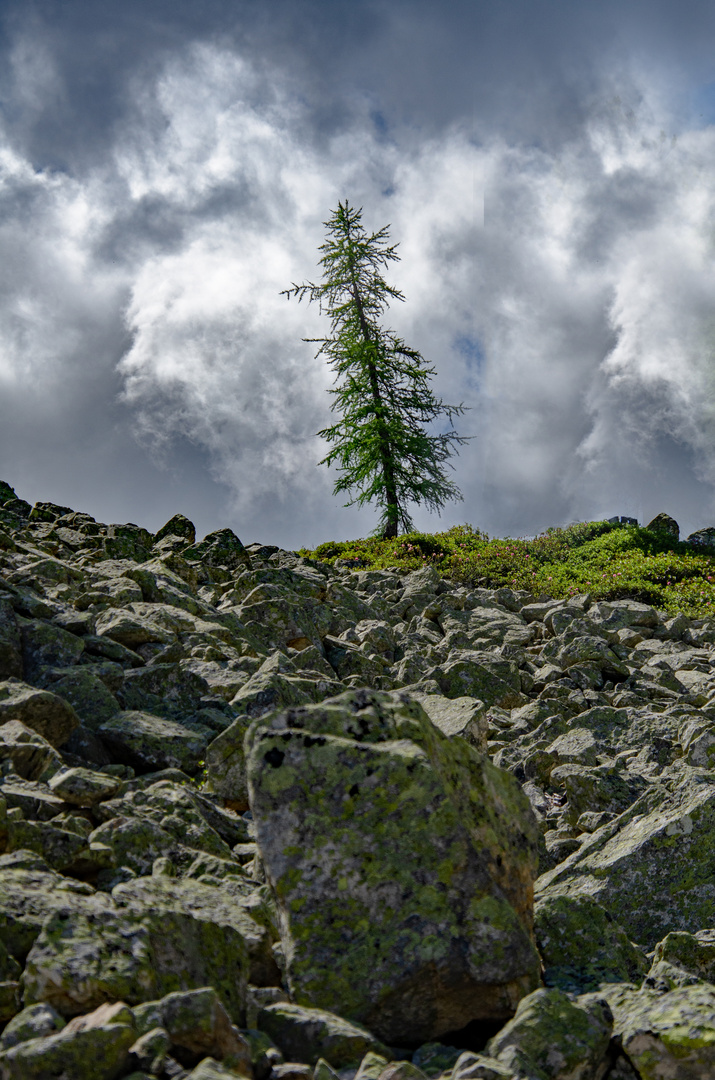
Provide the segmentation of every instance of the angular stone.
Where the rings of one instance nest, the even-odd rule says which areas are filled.
[[[281,977],[272,951],[272,940],[267,930],[252,917],[256,910],[250,888],[243,889],[243,880],[238,881],[234,890],[229,882],[224,889],[196,880],[154,876],[144,877],[116,886],[112,894],[117,906],[140,916],[146,913],[166,911],[186,914],[240,935],[245,943],[249,966],[248,975],[253,986],[278,985]]]
[[[0,1049],[5,1050],[26,1041],[57,1033],[65,1027],[65,1021],[59,1013],[49,1005],[44,1002],[28,1006],[14,1016],[5,1027],[0,1038]]]
[[[578,850],[557,867],[542,875],[537,882],[537,897],[590,896],[614,913],[632,940],[651,949],[670,930],[696,931],[715,922],[715,845],[715,785],[704,777],[686,775],[673,794],[654,784],[627,810],[612,822],[603,826],[583,841]]]
[[[715,929],[698,931],[695,935],[684,932],[671,932],[655,948],[652,965],[647,977],[645,985],[654,988],[667,990],[699,981],[715,982]]]
[[[640,603],[629,599],[604,602],[598,602],[589,609],[589,618],[597,622],[604,631],[615,631],[629,627],[644,627],[655,628],[661,623],[657,612],[652,606]]]
[[[53,872],[36,856],[37,869],[24,869],[17,865],[17,855],[24,855],[26,864],[31,853],[24,852],[0,858],[0,864],[14,860],[16,865],[0,865],[0,933],[0,938],[8,953],[23,963],[45,920],[60,910],[96,914],[107,911],[112,902],[103,894],[93,894],[92,890],[78,882],[68,880]]]
[[[487,747],[487,710],[484,702],[472,697],[447,698],[440,695],[415,693],[413,697],[420,703],[432,722],[449,738],[460,736],[481,752],[485,752]]]
[[[138,1038],[130,1048],[130,1058],[132,1065],[138,1065],[155,1075],[164,1071],[164,1066],[171,1043],[168,1033],[163,1027],[155,1027]],[[129,1075],[137,1077],[136,1072]],[[142,1079],[145,1074],[141,1073]]]
[[[515,708],[527,703],[527,699],[521,692],[518,668],[514,662],[495,659],[488,654],[464,652],[460,656],[441,665],[436,677],[444,696],[453,699],[467,695],[483,701],[487,706],[495,705],[505,708]]]
[[[246,736],[249,793],[262,861],[279,907],[289,983],[297,1003],[330,1007],[346,1018],[366,1024],[380,1038],[398,1044],[458,1029],[473,1019],[509,1016],[520,997],[538,983],[538,962],[531,941],[531,878],[535,868],[537,827],[527,799],[512,778],[496,769],[463,740],[448,740],[406,694],[397,702],[388,694],[355,690],[325,703],[274,714],[265,728],[256,720]]]
[[[662,511],[653,519],[648,524],[645,528],[652,531],[664,533],[677,541],[679,540],[679,527],[677,522],[671,517]]]
[[[239,539],[231,529],[225,528],[207,534],[202,541],[187,548],[182,552],[185,559],[192,560],[198,560],[210,566],[224,567],[230,570],[234,570],[241,566],[251,566],[250,557]]]
[[[69,666],[78,663],[85,647],[83,638],[68,632],[60,627],[38,619],[20,619],[19,624],[22,643],[23,666],[26,679],[32,683],[37,682],[47,668]]]
[[[515,1080],[515,1075],[510,1068],[485,1054],[475,1054],[468,1051],[461,1055],[453,1069],[450,1080]]]
[[[188,518],[181,514],[175,514],[154,536],[154,544],[158,543],[167,536],[173,536],[183,538],[188,545],[194,544],[196,535],[195,528],[193,524]]]
[[[115,778],[106,774],[79,767],[74,767],[53,776],[49,782],[50,789],[66,802],[76,806],[89,807],[97,803],[110,798],[116,793],[120,782]]]
[[[111,609],[101,613],[97,620],[96,633],[98,637],[107,637],[132,650],[140,645],[154,642],[166,644],[171,643],[175,638],[174,634],[157,623],[144,615],[119,609]]]
[[[22,679],[23,675],[22,646],[21,638],[13,607],[8,600],[0,597],[0,679],[6,679],[12,677]]]
[[[607,911],[588,896],[562,897],[545,897],[536,902],[534,915],[537,946],[545,969],[544,978],[546,985],[572,994],[594,991],[604,982],[625,982],[638,981],[646,973],[645,957],[633,946],[624,930]]]
[[[131,1022],[131,1013],[121,1002],[96,1017],[82,1017],[83,1024],[74,1026],[70,1023],[58,1034],[31,1039],[0,1053],[0,1070],[4,1080],[45,1080],[49,1077],[75,1077],[84,1080],[116,1080],[125,1073],[129,1057],[129,1048],[135,1040],[135,1032]]]
[[[542,989],[534,992],[520,1002],[515,1015],[487,1045],[486,1052],[513,1070],[515,1076],[538,1080],[592,1080],[607,1069],[606,1057],[614,1019],[606,1002],[594,999],[582,1007],[573,1003],[564,993],[555,989]]]
[[[13,720],[38,733],[54,747],[61,747],[80,722],[76,713],[72,706],[60,696],[47,690],[42,690],[13,679],[0,683],[0,725]]]
[[[228,729],[213,739],[206,750],[206,777],[208,790],[224,798],[240,813],[249,809],[244,740],[251,719],[247,716],[239,716]]]
[[[214,737],[214,731],[198,724],[189,728],[176,722],[143,712],[130,710],[120,713],[99,727],[98,734],[115,755],[115,760],[128,764],[140,771],[147,771],[165,768],[177,768],[191,775],[199,770],[198,762],[202,760],[207,747]]]
[[[250,1078],[252,1074],[250,1047],[245,1039],[234,1026],[214,987],[204,987],[199,989],[171,993],[157,1003],[162,1018],[163,1024],[171,1039],[171,1054],[185,1066],[196,1064],[204,1057],[211,1056],[218,1059],[244,1077]]]
[[[64,1016],[75,1016],[108,1001],[124,1000],[130,1005],[153,1000],[178,990],[191,990],[197,986],[213,986],[234,1020],[240,1020],[245,1006],[247,959],[245,941],[237,931],[162,906],[159,911],[143,912],[108,909],[99,917],[62,909],[46,920],[28,955],[22,979],[25,1003],[47,1002]]]
[[[62,767],[62,761],[58,753],[46,739],[17,720],[10,720],[0,726],[0,761],[12,763],[12,770],[25,780],[47,780]]]
[[[637,1076],[658,1080],[709,1080],[715,1073],[715,987],[703,982],[661,994],[652,990],[625,985],[602,988],[601,995],[607,997],[614,1016],[613,1032],[636,1071]],[[579,1004],[586,1004],[593,996],[588,995],[579,999]]]
[[[50,823],[19,820],[7,820],[7,852],[33,851],[39,854],[49,867],[62,873],[79,870],[89,860],[90,856],[86,835],[73,829],[59,828]]]
[[[79,664],[74,670],[58,673],[59,677],[50,684],[53,692],[71,705],[84,727],[95,733],[101,724],[112,718],[121,709],[117,699],[97,672]]]
[[[261,1010],[258,1016],[258,1025],[273,1041],[288,1060],[314,1065],[322,1056],[336,1069],[359,1063],[368,1051],[389,1059],[393,1055],[366,1029],[328,1011],[286,1003],[278,1003]]]

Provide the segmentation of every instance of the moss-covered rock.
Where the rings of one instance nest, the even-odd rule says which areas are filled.
[[[231,529],[225,528],[213,532],[206,535],[203,540],[184,549],[182,553],[187,560],[198,560],[212,567],[217,566],[232,570],[251,565],[250,557],[240,540]]]
[[[259,1029],[265,1032],[279,1048],[288,1060],[314,1065],[322,1056],[336,1069],[359,1063],[368,1051],[389,1059],[391,1055],[388,1049],[366,1029],[325,1010],[304,1007],[294,1004],[278,1003],[261,1010],[258,1016]]]
[[[645,986],[662,990],[668,990],[700,981],[715,983],[715,930],[703,930],[693,934],[682,932],[671,932],[655,948],[652,965],[645,981]]]
[[[238,934],[244,940],[248,966],[247,974],[253,986],[279,985],[281,980],[272,949],[273,939],[265,924],[261,903],[248,881],[243,889],[243,880],[224,880],[223,887],[189,878],[178,879],[164,876],[149,876],[136,879],[116,886],[112,894],[118,908],[140,916],[149,913],[162,911],[182,913]],[[234,940],[229,933],[229,944]]]
[[[79,1017],[57,1034],[30,1039],[0,1053],[0,1069],[4,1080],[44,1080],[48,1077],[76,1077],[85,1080],[114,1080],[126,1073],[126,1067],[129,1061],[129,1048],[136,1039],[131,1012],[122,1002],[96,1010],[95,1014]]]
[[[25,1003],[47,1002],[64,1016],[76,1016],[105,1002],[121,999],[132,1005],[159,998],[178,990],[191,990],[198,986],[213,986],[235,1021],[241,1020],[245,1006],[247,951],[243,936],[231,927],[204,920],[165,905],[157,910],[141,913],[131,909],[107,909],[101,916],[80,914],[61,909],[46,920],[29,953],[22,979]]]
[[[84,726],[91,731],[96,732],[101,724],[112,718],[121,708],[114,693],[109,689],[98,665],[87,666],[83,664],[69,670],[65,669],[54,670],[50,686],[53,692],[72,707]],[[123,679],[123,673],[119,685]]]
[[[531,883],[536,861],[537,827],[527,800],[512,778],[496,769],[462,740],[450,740],[440,733],[415,701],[356,690],[319,705],[287,711],[254,723],[246,736],[249,790],[262,861],[279,906],[289,982],[296,1002],[335,1010],[366,1025],[380,1037],[400,1043],[455,1030],[475,1018],[509,1016],[520,997],[538,984],[538,962],[531,938]]]
[[[715,1074],[715,987],[701,983],[662,993],[651,989],[625,985],[601,988],[600,994],[608,999],[613,1015],[613,1032],[640,1080],[707,1080]],[[580,1004],[588,1007],[594,995],[586,995],[578,999]]]
[[[82,638],[57,626],[39,619],[27,619],[18,619],[22,645],[23,667],[26,679],[32,683],[36,683],[48,668],[69,666],[77,663],[84,650],[84,642]]]
[[[537,883],[537,897],[591,896],[609,910],[617,912],[619,921],[634,941],[651,948],[670,930],[695,931],[714,922],[715,911],[712,882],[715,875],[715,785],[709,777],[685,774],[675,792],[655,784],[616,820],[603,826],[584,841],[578,850],[557,867],[541,876]]]
[[[97,914],[111,910],[111,901],[103,894],[95,894],[91,887],[52,872],[42,859],[29,852],[17,852],[0,857],[0,940],[9,954],[23,964],[46,919],[60,911],[90,914]]]
[[[65,802],[74,806],[89,807],[109,798],[116,793],[120,783],[118,779],[103,773],[81,767],[74,767],[58,773],[49,780],[49,788]]]
[[[487,1054],[508,1066],[516,1077],[532,1080],[594,1080],[603,1075],[607,1066],[606,1057],[611,1035],[613,1018],[607,1003],[594,997],[581,1005],[574,1004],[567,995],[556,989],[544,989],[536,991],[521,1001],[514,1017],[487,1045]]]
[[[17,720],[9,720],[0,726],[0,761],[4,762],[6,770],[10,764],[13,771],[20,777],[30,780],[47,780],[64,766],[58,751],[42,736]]]
[[[102,739],[111,749],[117,761],[128,764],[140,771],[145,772],[166,768],[177,768],[190,775],[196,773],[209,743],[213,740],[214,732],[209,728],[199,724],[188,727],[175,721],[138,710],[129,710],[118,713],[110,720],[99,726],[98,733]]]
[[[74,729],[79,726],[79,719],[72,706],[58,694],[31,686],[19,680],[12,679],[0,682],[0,726],[11,720],[18,721],[39,734],[54,747],[61,747],[67,740]]]
[[[5,1050],[29,1040],[57,1033],[65,1027],[65,1020],[56,1010],[46,1003],[39,1003],[26,1007],[16,1014],[6,1025],[0,1037],[0,1049]]]
[[[536,902],[534,914],[537,945],[544,967],[544,980],[547,986],[557,988],[569,993],[579,993],[596,990],[602,982],[633,982],[645,975],[646,963],[643,954],[633,946],[623,928],[614,920],[613,916],[588,896],[558,897],[545,897]]]
[[[512,661],[498,659],[487,654],[467,652],[458,657],[440,665],[439,672],[435,676],[444,695],[448,698],[459,698],[465,695],[479,699],[487,705],[495,705],[507,708],[516,708],[527,703],[526,699],[521,692],[521,684],[517,665]]]
[[[463,738],[478,750],[484,752],[487,747],[487,709],[485,703],[474,697],[459,697],[450,699],[441,695],[425,693],[416,693],[412,695],[420,703],[432,722],[449,738],[459,737]]]
[[[193,990],[176,992],[167,995],[155,1004],[161,1016],[162,1026],[169,1036],[171,1055],[185,1066],[192,1066],[208,1055],[217,1059],[248,1080],[252,1077],[251,1049],[247,1041],[233,1024],[219,996],[213,987],[208,986]]]
[[[0,597],[0,678],[5,679],[12,677],[21,679],[23,675],[22,648],[21,638],[13,607],[7,599]]]

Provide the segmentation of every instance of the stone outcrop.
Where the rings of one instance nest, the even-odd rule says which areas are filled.
[[[273,713],[269,722],[255,721],[246,738],[249,796],[257,839],[268,881],[277,899],[289,992],[296,1002],[316,1004],[363,1023],[388,1043],[419,1042],[465,1026],[476,1019],[509,1018],[522,996],[539,985],[539,959],[532,941],[531,897],[537,862],[537,827],[528,800],[513,777],[497,769],[463,739],[444,736],[410,695],[356,690],[318,704]]]
[[[264,1080],[400,1080],[704,1078],[715,1074],[715,620],[673,617],[631,600],[605,603],[458,586],[428,568],[411,573],[324,564],[260,543],[245,545],[227,528],[198,541],[191,521],[178,514],[155,535],[135,524],[108,525],[49,501],[30,506],[0,482],[0,1079],[63,1076],[91,1080],[245,1077]],[[708,529],[688,541],[712,547]]]

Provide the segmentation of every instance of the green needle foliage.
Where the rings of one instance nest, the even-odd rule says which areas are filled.
[[[380,326],[379,320],[390,300],[405,300],[401,292],[386,283],[382,275],[388,263],[399,259],[395,245],[387,245],[388,226],[368,236],[361,222],[362,209],[351,208],[346,199],[325,223],[327,238],[320,248],[324,282],[294,285],[280,294],[317,302],[330,319],[331,337],[304,340],[321,344],[316,356],[325,355],[336,376],[332,409],[342,414],[339,421],[317,433],[334,446],[319,464],[338,464],[339,475],[333,493],[347,492],[351,497],[346,506],[374,501],[383,509],[377,532],[387,539],[412,529],[407,503],[422,503],[438,513],[448,499],[462,500],[462,495],[443,469],[455,446],[468,441],[451,429],[453,417],[464,413],[464,405],[448,406],[435,397],[428,384],[435,368],[427,367],[420,353],[408,347],[402,339]],[[440,416],[445,416],[451,428],[444,434],[430,435],[424,428]]]

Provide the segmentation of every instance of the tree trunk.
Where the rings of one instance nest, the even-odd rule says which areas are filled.
[[[380,454],[385,492],[385,500],[388,511],[388,521],[382,534],[383,539],[397,538],[399,521],[399,507],[390,442],[383,421],[383,408],[376,368],[368,353],[367,366],[373,400],[380,430],[379,438]],[[365,318],[361,298],[353,272],[352,256],[350,253],[349,260],[351,275],[351,289],[356,306],[364,340],[368,344],[372,343],[369,328]],[[348,242],[350,240],[348,226]]]

